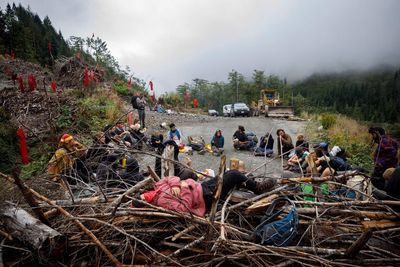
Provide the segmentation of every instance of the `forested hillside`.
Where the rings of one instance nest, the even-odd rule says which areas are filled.
[[[44,17],[43,22],[40,17],[29,9],[20,5],[8,4],[5,8],[0,5],[0,53],[14,58],[18,58],[45,66],[50,67],[54,66],[56,59],[63,57],[77,56],[86,62],[105,70],[105,79],[117,78],[126,80],[129,77],[139,83],[143,83],[139,79],[132,77],[128,65],[123,70],[117,61],[111,54],[107,47],[107,43],[97,36],[93,35],[85,38],[73,36],[65,40],[60,30],[57,32],[48,16]]]
[[[362,72],[352,72],[321,74],[315,74],[304,80],[294,85],[294,91],[295,95],[300,95],[305,98],[307,104],[305,108],[315,111],[325,110],[342,113],[363,121],[382,122],[389,122],[391,123],[400,121],[400,70],[385,68],[378,70],[373,70]]]

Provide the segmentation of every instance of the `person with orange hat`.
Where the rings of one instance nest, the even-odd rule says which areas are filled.
[[[75,140],[73,136],[69,134],[64,134],[60,139],[58,148],[53,156],[48,163],[48,168],[47,173],[53,176],[55,181],[59,181],[61,180],[59,176],[61,174],[76,167],[76,159],[84,155],[87,151],[85,146],[80,143],[76,140]]]

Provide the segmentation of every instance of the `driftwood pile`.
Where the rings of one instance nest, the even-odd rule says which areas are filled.
[[[13,178],[2,174],[1,176],[19,187],[39,221],[21,209],[30,207],[7,204],[0,213],[2,238],[0,260],[6,264],[36,262],[49,266],[128,266],[138,266],[146,264],[176,266],[266,266],[270,265],[283,266],[299,265],[312,266],[318,265],[331,266],[398,266],[400,262],[400,215],[397,211],[400,206],[400,201],[379,201],[367,196],[362,192],[356,192],[364,196],[364,200],[355,200],[314,194],[316,201],[304,201],[304,194],[294,188],[301,183],[312,183],[316,190],[322,181],[335,186],[337,178],[342,180],[356,174],[351,173],[325,179],[309,177],[280,179],[274,190],[258,195],[243,198],[243,194],[233,193],[217,205],[220,190],[215,191],[213,207],[206,218],[175,212],[147,204],[145,208],[130,208],[130,200],[135,193],[148,190],[158,178],[150,169],[151,176],[126,191],[101,192],[86,198],[63,200],[55,200],[49,199],[21,183],[15,174]],[[282,247],[261,245],[254,242],[253,232],[271,201],[282,195],[287,196],[295,203],[299,217],[299,226],[297,238],[288,246]],[[216,179],[221,180],[220,175]]]

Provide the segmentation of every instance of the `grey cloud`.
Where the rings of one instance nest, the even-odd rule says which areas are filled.
[[[28,5],[43,18],[47,13],[57,29],[61,29],[65,37],[72,35],[88,36],[93,32],[107,42],[111,51],[123,66],[130,65],[132,70],[143,79],[153,79],[156,88],[163,91],[174,90],[178,84],[189,82],[194,78],[202,78],[214,81],[226,80],[228,72],[235,69],[249,76],[254,69],[265,70],[267,74],[271,73],[286,76],[290,79],[298,79],[314,72],[329,71],[337,71],[354,68],[362,69],[381,64],[390,64],[395,65],[400,63],[400,17],[397,12],[400,8],[400,1],[392,0],[338,0],[322,1],[318,0],[296,1],[292,0],[249,1],[207,0],[203,1],[185,0],[159,1],[155,0],[139,1],[118,0],[114,1],[66,1],[56,0],[32,1],[22,0],[23,5]]]

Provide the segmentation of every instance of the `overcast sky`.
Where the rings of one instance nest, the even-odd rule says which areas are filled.
[[[99,0],[23,0],[14,2],[28,6],[43,19],[45,15],[49,16],[55,28],[62,31],[65,39],[72,35],[86,37],[94,34],[106,41],[111,52],[117,59],[121,66],[129,65],[136,76],[147,81],[152,80],[158,92],[175,90],[177,85],[199,78],[215,81],[226,81],[228,73],[234,68],[250,78],[254,69],[263,70],[268,74],[278,74],[292,80],[302,78],[315,72],[336,71],[351,69],[366,69],[380,64],[400,65],[400,1],[394,0],[259,0],[236,1],[232,0]],[[8,0],[0,0],[3,11]]]

